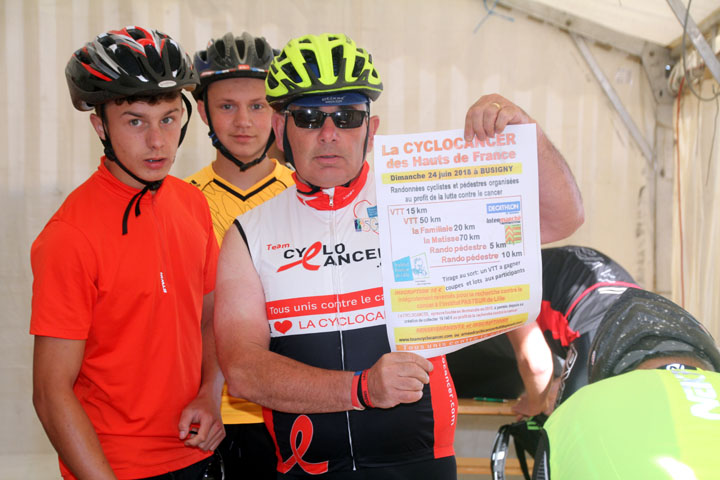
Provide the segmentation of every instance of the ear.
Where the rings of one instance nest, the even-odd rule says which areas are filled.
[[[379,126],[379,116],[371,116],[368,121],[369,121],[369,125],[368,144],[367,151],[369,152],[373,150],[374,144],[374,136]]]
[[[92,113],[90,116],[90,120],[93,127],[96,132],[101,140],[105,140],[105,130],[102,119],[96,114]]]
[[[202,100],[197,100],[196,105],[198,113],[205,124],[208,125],[207,117],[207,113],[205,109],[205,102]]]
[[[271,119],[272,127],[274,131],[276,139],[275,142],[278,149],[284,152],[283,143],[283,136],[285,132],[285,123],[286,119],[285,115],[278,112],[274,111]]]

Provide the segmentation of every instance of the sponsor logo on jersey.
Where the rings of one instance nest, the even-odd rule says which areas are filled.
[[[356,232],[371,232],[378,234],[379,229],[377,211],[377,206],[372,205],[368,200],[362,200],[354,205],[353,210],[354,218],[354,228]]]
[[[282,253],[282,257],[289,262],[279,267],[277,272],[281,272],[297,266],[301,266],[306,269],[312,271],[317,271],[320,267],[335,266],[341,266],[341,265],[380,259],[380,248],[373,248],[351,251],[347,251],[346,247],[344,243],[340,243],[333,245],[326,245],[318,241],[313,243],[309,247],[295,248],[287,248]]]
[[[718,396],[711,383],[707,382],[705,376],[702,371],[679,369],[671,369],[672,372],[675,377],[679,381],[687,399],[691,404],[690,411],[693,416],[709,420],[720,421],[720,401],[718,401]]]

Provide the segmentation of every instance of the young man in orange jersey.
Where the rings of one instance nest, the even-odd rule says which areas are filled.
[[[183,100],[190,111],[190,104],[180,92],[193,89],[199,81],[188,56],[170,36],[135,26],[102,34],[75,52],[66,66],[66,76],[74,106],[81,111],[95,110],[90,119],[106,150],[96,173],[71,193],[34,242],[30,253],[34,278],[30,334],[35,335],[33,402],[44,429],[59,455],[62,475],[67,479],[114,479],[167,478],[188,480],[221,479],[220,462],[211,455],[224,436],[219,410],[222,377],[216,361],[212,322],[213,295],[218,248],[207,203],[195,187],[168,175],[187,124],[182,125]]]

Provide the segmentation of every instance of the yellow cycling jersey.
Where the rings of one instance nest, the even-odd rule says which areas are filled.
[[[184,179],[201,190],[208,201],[213,221],[214,231],[220,245],[225,233],[236,217],[261,204],[273,197],[295,183],[293,179],[291,170],[274,159],[270,159],[276,164],[272,172],[248,189],[244,190],[238,188],[215,173],[211,164]]]
[[[280,193],[295,183],[290,169],[271,158],[276,165],[272,172],[248,189],[244,190],[238,188],[215,173],[211,164],[184,179],[199,188],[207,199],[210,208],[214,230],[218,243],[221,244],[225,233],[236,217],[259,205]],[[258,405],[243,399],[228,396],[226,385],[222,394],[221,413],[224,424],[236,424],[263,423],[262,408]]]

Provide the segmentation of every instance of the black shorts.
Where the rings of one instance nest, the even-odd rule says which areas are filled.
[[[178,470],[151,477],[147,477],[140,480],[221,480],[223,470],[221,457],[216,452],[214,454],[200,461]]]
[[[222,457],[225,469],[225,479],[230,480],[274,480],[276,475],[277,460],[274,443],[264,423],[254,423],[250,424],[225,424],[226,436],[216,450]]]

